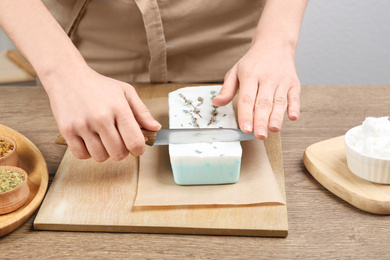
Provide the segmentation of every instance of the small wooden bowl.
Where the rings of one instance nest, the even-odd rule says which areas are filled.
[[[28,182],[28,176],[26,172],[22,169],[17,167],[9,166],[0,166],[0,171],[3,170],[9,170],[23,174],[25,178],[23,183],[18,187],[10,191],[2,193],[0,193],[0,215],[3,214],[9,213],[18,209],[25,204],[25,203],[28,199],[30,191],[29,189]]]
[[[13,144],[14,148],[10,153],[2,157],[0,157],[0,166],[13,166],[18,167],[19,163],[19,159],[16,151],[17,149],[17,145],[15,141],[15,140],[10,137],[4,135],[0,135],[0,140],[4,140],[9,143]]]

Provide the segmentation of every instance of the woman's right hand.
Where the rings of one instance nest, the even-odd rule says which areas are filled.
[[[50,99],[52,110],[60,131],[73,154],[80,159],[92,158],[100,163],[110,157],[114,160],[122,160],[130,153],[134,156],[141,156],[145,149],[145,141],[139,126],[156,132],[162,127],[152,116],[137,94],[133,86],[126,83],[103,76],[86,66],[75,75],[60,73],[54,73],[41,79]]]
[[[122,160],[130,153],[135,156],[141,155],[145,148],[145,143],[140,126],[153,131],[157,131],[162,127],[155,121],[131,85],[103,76],[92,70],[85,62],[83,58],[70,39],[41,1],[24,1],[2,0],[0,4],[0,26],[8,35],[16,46],[34,67],[49,97],[53,113],[61,133],[67,142],[70,149],[77,158],[87,159],[91,157],[100,163],[110,157],[115,160]]]

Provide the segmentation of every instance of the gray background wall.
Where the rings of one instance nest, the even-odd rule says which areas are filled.
[[[390,84],[390,1],[386,0],[309,0],[301,28],[301,32],[296,54],[296,61],[297,69],[300,80],[303,85],[311,85],[326,84],[330,85],[351,84]],[[12,43],[0,29],[0,50],[13,48]]]
[[[302,25],[301,32],[296,54],[296,62],[298,74],[303,85],[327,84],[331,85],[348,84],[390,84],[390,1],[386,0],[309,0]]]
[[[0,50],[5,50],[9,49],[14,48],[14,46],[2,29],[0,27]]]

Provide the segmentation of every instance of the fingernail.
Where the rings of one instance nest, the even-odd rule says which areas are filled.
[[[293,112],[294,113],[291,113],[290,117],[292,117],[290,118],[294,120],[298,119],[298,114]]]
[[[251,122],[247,121],[249,122],[245,122],[244,125],[244,130],[250,132],[252,132],[252,126]]]
[[[212,96],[212,101],[217,100],[218,100],[221,95],[219,94],[217,95],[213,97]]]
[[[153,125],[160,127],[162,127],[162,126],[158,121],[154,120],[153,119],[153,123],[152,121]]]
[[[264,140],[267,136],[267,132],[265,128],[264,127],[260,127],[257,131],[257,135],[261,137],[263,137]]]
[[[270,128],[274,128],[275,130],[279,130],[280,129],[280,125],[279,121],[275,120],[272,120],[270,123]]]

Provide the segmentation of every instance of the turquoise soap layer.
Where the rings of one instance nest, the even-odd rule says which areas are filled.
[[[209,163],[205,162],[197,163],[181,163],[171,164],[173,172],[174,180],[178,185],[201,185],[224,184],[231,184],[237,182],[239,178],[240,172],[241,160],[236,160],[231,163],[227,163],[226,161],[222,163]]]

